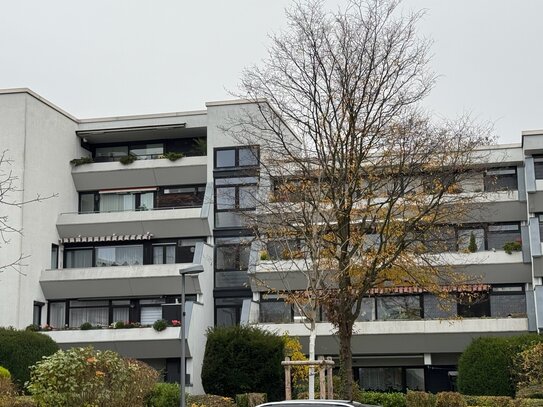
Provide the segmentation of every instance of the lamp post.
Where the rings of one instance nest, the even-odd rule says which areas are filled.
[[[185,338],[186,334],[185,329],[186,324],[185,317],[185,279],[186,275],[193,275],[201,273],[204,271],[201,265],[190,267],[178,271],[181,276],[181,327],[180,331],[181,337],[181,342],[180,379],[180,407],[185,407],[185,385],[186,367],[185,363],[186,359]]]

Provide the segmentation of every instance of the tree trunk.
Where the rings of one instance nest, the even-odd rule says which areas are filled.
[[[339,356],[340,368],[339,373],[342,386],[341,387],[340,399],[347,400],[352,400],[353,394],[353,382],[352,359],[351,341],[352,337],[352,324],[347,323],[343,323],[338,332],[340,341]]]
[[[316,330],[316,325],[314,319],[311,323],[309,341],[309,361],[315,361],[315,352]],[[308,397],[310,400],[314,400],[315,390],[315,370],[313,366],[309,367]]]

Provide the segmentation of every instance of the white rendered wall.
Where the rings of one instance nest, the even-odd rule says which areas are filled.
[[[34,200],[38,194],[43,197],[55,194],[59,196],[37,203],[31,203],[12,210],[14,216],[10,218],[10,223],[14,226],[22,229],[22,235],[13,239],[9,245],[1,250],[0,262],[5,263],[6,258],[17,258],[20,254],[28,256],[20,273],[7,269],[0,277],[0,326],[13,326],[22,328],[32,323],[34,301],[45,301],[39,285],[39,279],[42,269],[50,268],[51,256],[51,244],[58,243],[58,235],[56,229],[56,220],[59,213],[77,210],[77,194],[72,182],[70,160],[84,153],[75,134],[77,125],[73,120],[27,93],[0,94],[0,145],[6,147],[14,161],[13,167],[18,178],[18,187],[22,190],[18,199],[24,201]],[[41,315],[44,323],[45,307]]]

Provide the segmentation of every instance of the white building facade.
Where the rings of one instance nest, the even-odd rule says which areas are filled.
[[[9,268],[0,273],[0,325],[24,328],[32,324],[53,328],[44,332],[65,348],[89,344],[143,360],[164,372],[164,380],[179,381],[180,328],[174,325],[159,333],[150,326],[158,319],[179,320],[180,269],[201,268],[203,273],[187,278],[187,373],[190,393],[204,393],[200,378],[207,327],[237,324],[255,324],[273,331],[299,336],[306,347],[309,333],[291,306],[272,297],[255,280],[267,280],[273,286],[275,266],[260,260],[248,230],[244,230],[237,211],[245,205],[244,195],[254,193],[259,180],[258,146],[241,146],[225,132],[229,118],[252,106],[242,101],[206,103],[206,110],[166,114],[80,120],[68,114],[28,89],[0,90],[0,149],[11,162],[1,169],[11,171],[18,188],[8,196],[10,201],[25,202],[37,197],[54,197],[19,207],[3,208],[11,226],[23,233],[9,233],[9,243],[0,245],[0,264],[8,264],[23,255],[19,271]],[[539,332],[543,327],[543,267],[540,218],[543,223],[543,132],[523,132],[521,144],[488,147],[491,164],[470,187],[485,194],[484,208],[473,223],[455,227],[449,260],[464,272],[479,277],[480,282],[468,288],[480,298],[474,306],[442,310],[433,295],[416,290],[394,289],[368,297],[353,336],[354,374],[362,387],[380,390],[426,389],[434,392],[452,387],[459,355],[474,337]],[[338,357],[338,342],[324,314],[318,324],[317,355]],[[476,235],[477,253],[464,253],[462,245],[466,235]],[[502,247],[508,242],[521,242],[520,250],[507,254]],[[80,330],[85,322],[102,329]],[[294,274],[290,286],[298,284]]]

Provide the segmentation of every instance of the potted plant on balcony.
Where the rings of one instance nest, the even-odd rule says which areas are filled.
[[[468,247],[468,251],[471,253],[477,252],[477,248],[478,249],[475,236],[473,232],[471,232]]]
[[[82,157],[80,158],[76,158],[71,160],[70,163],[71,164],[74,166],[78,166],[86,164],[93,163],[94,161],[92,157]]]
[[[185,156],[183,153],[177,152],[167,152],[162,155],[162,158],[165,158],[173,162],[184,157]]]
[[[521,240],[518,240],[514,241],[506,242],[503,246],[503,250],[508,254],[512,254],[513,251],[521,251],[522,249],[522,242]]]

